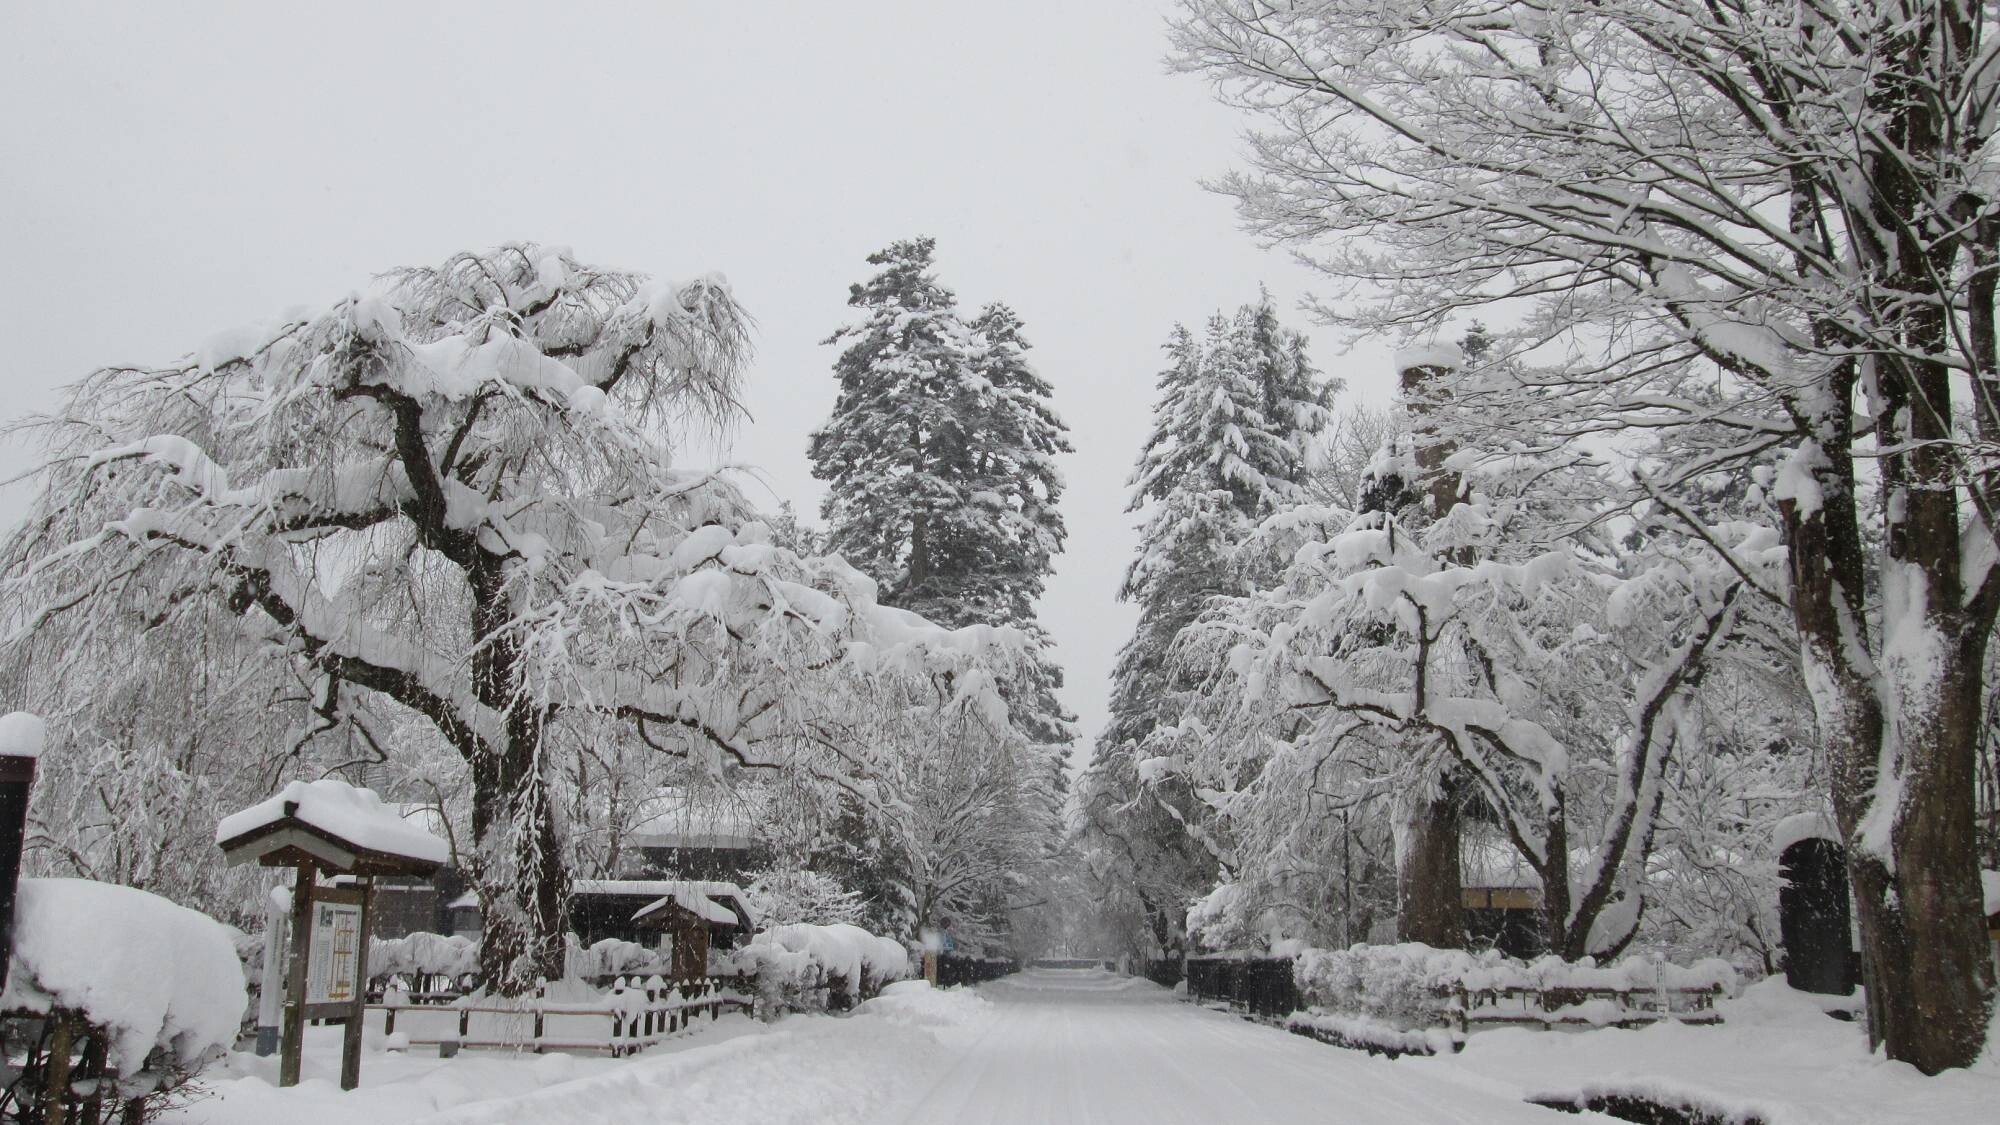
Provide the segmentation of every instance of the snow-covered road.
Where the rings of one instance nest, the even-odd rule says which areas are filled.
[[[1519,1087],[1455,1066],[1391,1063],[1190,1005],[1148,982],[1097,971],[1036,970],[971,990],[930,990],[919,982],[894,985],[847,1017],[799,1016],[766,1025],[735,1015],[627,1060],[472,1051],[445,1061],[428,1052],[386,1053],[372,1040],[360,1090],[343,1094],[336,1085],[338,1028],[318,1028],[309,1036],[305,1083],[288,1091],[275,1088],[275,1060],[235,1054],[209,1078],[207,1096],[169,1116],[176,1125],[653,1125],[1148,1125],[1333,1122],[1361,1125],[1481,1125],[1521,1121],[1557,1125],[1580,1120],[1521,1102]]]
[[[1007,1122],[1073,1125],[1166,1125],[1252,1122],[1457,1123],[1577,1121],[1574,1117],[1526,1104],[1499,1089],[1478,1088],[1350,1051],[1342,1050],[1181,1002],[1147,982],[1090,971],[1032,970],[983,987],[981,993],[995,1004],[986,1032],[964,1048],[897,1120],[916,1125],[1000,1125]]]

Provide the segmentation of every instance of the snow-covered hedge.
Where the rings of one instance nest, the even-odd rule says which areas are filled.
[[[648,975],[670,973],[668,958],[659,951],[636,943],[613,938],[604,939],[583,948],[575,934],[566,935],[566,975],[572,978],[595,979],[619,975]]]
[[[372,978],[402,974],[429,974],[455,977],[478,972],[478,943],[466,937],[417,932],[400,938],[371,940],[368,968]],[[585,948],[574,933],[566,936],[566,976],[590,981],[621,975],[642,975],[667,972],[667,960],[660,951],[632,942],[607,937]]]
[[[401,938],[371,939],[367,968],[371,978],[404,973],[455,976],[478,972],[478,944],[468,938],[417,931]]]
[[[1686,989],[1716,988],[1733,994],[1739,981],[1732,965],[1713,957],[1685,967],[1636,956],[1603,967],[1588,958],[1571,963],[1550,955],[1532,962],[1510,959],[1495,951],[1441,950],[1415,942],[1390,945],[1358,945],[1346,950],[1305,949],[1294,961],[1294,977],[1303,1000],[1311,1007],[1331,1013],[1368,1016],[1405,1029],[1435,1026],[1450,994],[1461,988],[1473,994],[1514,988],[1541,991],[1569,989],[1585,990]]]
[[[139,889],[79,879],[20,879],[16,903],[13,960],[0,1011],[42,1013],[58,1008],[76,1013],[108,1033],[108,1066],[122,1077],[137,1073],[157,1048],[179,1067],[193,1069],[234,1042],[246,1004],[244,978],[229,930],[211,918]]]
[[[910,952],[898,941],[877,936],[850,924],[821,926],[799,923],[775,927],[760,933],[738,954],[737,962],[752,969],[757,977],[760,994],[768,1006],[814,1011],[832,1003],[838,1006],[871,997],[885,984],[910,977]]]

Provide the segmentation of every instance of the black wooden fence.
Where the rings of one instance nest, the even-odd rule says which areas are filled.
[[[938,985],[944,987],[978,984],[997,979],[1017,971],[1018,963],[1006,959],[977,957],[953,954],[943,954],[938,959]]]
[[[1286,1016],[1304,1006],[1293,979],[1293,962],[1290,958],[1201,957],[1186,959],[1187,992],[1190,998],[1199,1001],[1220,1002],[1253,1015],[1274,1018]]]

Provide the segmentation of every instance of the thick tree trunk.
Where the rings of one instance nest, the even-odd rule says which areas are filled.
[[[470,757],[473,786],[473,882],[479,891],[483,915],[480,966],[488,991],[504,996],[527,995],[542,979],[560,979],[564,970],[569,877],[550,793],[543,749],[546,716],[519,693],[520,652],[504,630],[512,615],[507,598],[504,562],[488,556],[468,572],[473,598],[472,618],[476,640],[472,667],[475,691],[482,705],[505,717],[504,744],[480,746]]]
[[[487,755],[473,765],[473,879],[481,898],[484,920],[480,954],[481,974],[491,992],[505,996],[529,994],[542,979],[558,979],[563,975],[569,871],[563,861],[556,819],[539,753],[539,729],[503,753]]]
[[[1464,948],[1465,933],[1460,853],[1460,804],[1455,787],[1448,778],[1441,782],[1437,793],[1405,802],[1398,871],[1398,932],[1400,940],[1419,942],[1439,948]]]
[[[1398,874],[1398,930],[1401,940],[1420,942],[1440,948],[1463,948],[1466,942],[1461,860],[1461,772],[1447,764],[1436,785],[1436,794],[1411,801],[1404,810]],[[1399,372],[1418,442],[1414,459],[1424,479],[1414,482],[1432,520],[1441,518],[1460,502],[1461,482],[1458,474],[1442,469],[1453,449],[1436,438],[1436,426],[1426,421],[1430,408],[1426,397],[1438,393],[1437,381],[1450,372],[1450,367],[1414,364]],[[1454,565],[1470,565],[1470,557],[1456,557],[1445,560]]]
[[[1882,339],[1898,341],[1901,351],[1871,356],[1869,396],[1884,494],[1879,645],[1868,647],[1847,412],[1852,388],[1839,379],[1808,420],[1808,432],[1828,455],[1814,469],[1825,498],[1816,511],[1787,506],[1795,602],[1815,704],[1828,751],[1836,816],[1847,848],[1862,944],[1871,1033],[1893,1057],[1929,1073],[1973,1063],[1984,1044],[1994,978],[1981,919],[1972,797],[1982,695],[1981,668],[1992,609],[1969,605],[1960,560],[1964,484],[1957,462],[1950,369],[1942,359],[1957,346],[1943,308],[1913,295],[1936,293],[1935,279],[1957,273],[1960,241],[1937,201],[1952,198],[1957,172],[1978,156],[1954,151],[1946,90],[1960,86],[1977,31],[1971,9],[1936,4],[1884,17],[1870,47],[1886,65],[1866,96],[1881,125],[1863,139],[1866,223],[1850,223],[1850,236],[1873,281],[1872,314]]]

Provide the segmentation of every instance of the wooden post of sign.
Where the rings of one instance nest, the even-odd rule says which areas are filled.
[[[368,980],[367,961],[369,941],[369,920],[373,886],[373,877],[362,877],[360,881],[360,902],[359,931],[355,970],[356,978],[350,1014],[344,1028],[340,1085],[343,1090],[352,1090],[358,1086]]]
[[[286,982],[286,1004],[283,1012],[279,1087],[295,1086],[300,1079],[305,1018],[305,1002],[313,891],[316,879],[314,864],[302,863],[295,867],[292,910],[292,961]]]

